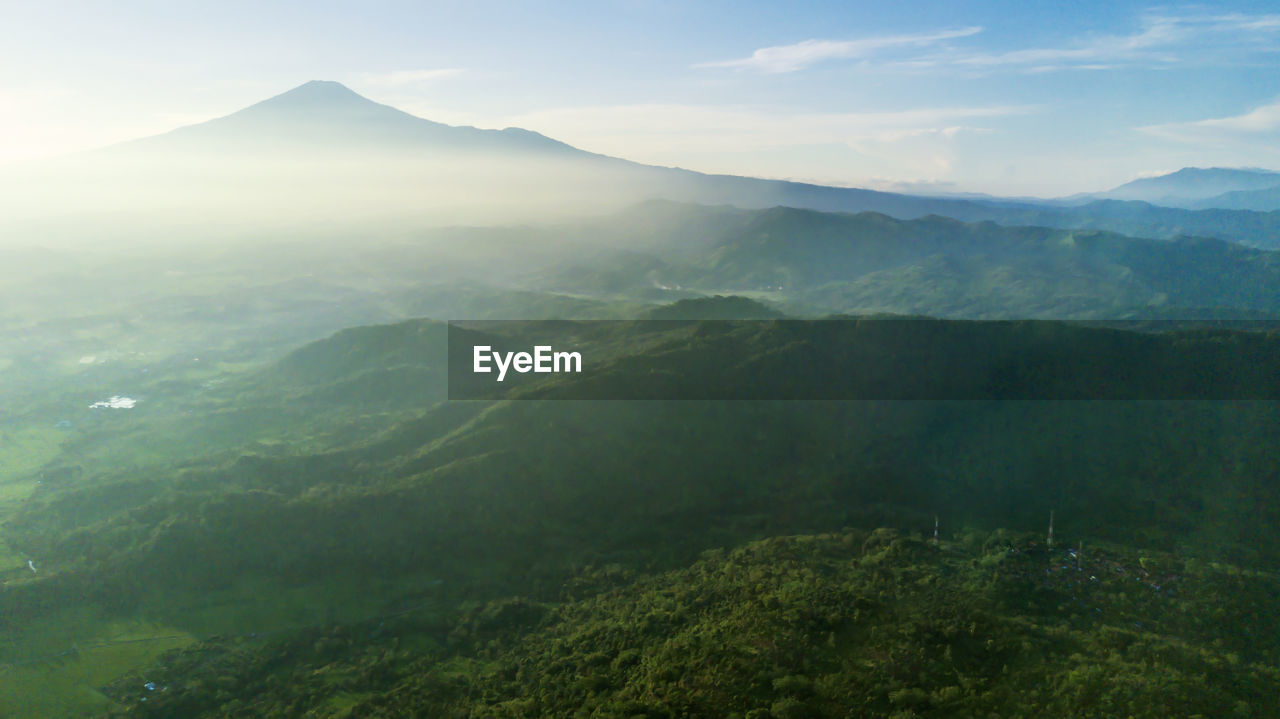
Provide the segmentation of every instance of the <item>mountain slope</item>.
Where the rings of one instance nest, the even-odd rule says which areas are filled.
[[[1280,677],[1274,652],[1250,641],[1234,624],[1207,618],[1256,614],[1258,637],[1276,637],[1276,622],[1268,608],[1277,578],[1113,546],[1045,547],[1039,535],[967,532],[931,542],[884,528],[776,538],[707,552],[686,567],[646,576],[616,565],[592,565],[575,574],[555,603],[515,596],[472,606],[446,618],[422,610],[345,627],[317,628],[258,647],[220,638],[167,657],[164,663],[116,682],[108,690],[127,706],[147,680],[170,688],[149,698],[155,714],[190,717],[285,713],[303,705],[315,717],[478,716],[749,717],[753,719],[949,716],[1020,716],[1129,717],[1274,715],[1280,707],[1272,687]]]
[[[627,687],[671,686],[686,669],[648,633],[614,628],[654,661],[655,674],[604,671],[614,660],[583,649],[603,639],[586,628],[648,618],[657,637],[701,637],[718,625],[735,627],[703,645],[711,655],[761,638],[737,627],[813,628],[781,644],[784,675],[719,665],[687,675],[744,689],[732,693],[792,712],[793,674],[866,688],[872,706],[1007,707],[1041,681],[1070,682],[1031,701],[1045,712],[1064,706],[1139,709],[1158,695],[1203,704],[1218,696],[1270,708],[1251,687],[1273,675],[1276,626],[1253,615],[1273,590],[1270,576],[1208,561],[1274,567],[1280,409],[1270,402],[579,402],[565,401],[449,402],[429,407],[415,370],[438,372],[439,326],[424,321],[340,333],[249,377],[262,407],[239,406],[241,424],[286,403],[301,417],[292,431],[307,433],[306,415],[324,407],[362,421],[361,397],[325,389],[360,380],[402,389],[397,407],[422,398],[425,407],[324,445],[315,438],[284,453],[253,445],[167,464],[95,466],[45,484],[0,527],[6,541],[39,561],[41,572],[14,571],[0,596],[0,662],[25,665],[64,630],[64,606],[106,622],[139,617],[205,640],[190,654],[162,658],[141,681],[111,690],[126,706],[137,707],[143,681],[170,687],[156,707],[193,700],[171,715],[214,716],[283,705],[339,714],[366,700],[377,704],[347,715],[433,713],[482,696],[519,703],[535,690],[495,661],[525,656],[549,683],[536,691],[554,714],[571,702],[627,700]],[[819,391],[859,362],[808,367],[805,342],[779,342],[767,321],[736,337],[744,359],[807,370],[764,376]],[[691,568],[703,552],[778,536],[884,526],[929,533],[937,517],[948,541],[976,540],[950,559],[917,539],[847,532],[802,546],[783,540]],[[1085,541],[1085,560],[1106,571],[1095,588],[1075,572],[1043,572],[1048,561],[1071,561],[1033,541],[986,540],[981,533],[1003,527],[1042,533],[1052,511],[1061,543]],[[899,668],[926,667],[930,683],[952,675],[952,661],[966,678],[911,694],[896,673],[869,672],[860,650],[888,668],[884,654],[937,657]],[[942,323],[957,330],[958,343],[938,348],[938,360],[991,357],[990,324]],[[945,606],[957,615],[986,618],[981,631],[960,631],[950,660],[926,618]],[[1140,681],[1163,675],[1174,685],[1151,694],[1114,694],[1102,675],[1082,671],[1107,656],[1107,669]],[[843,614],[824,624],[804,608],[848,604],[894,632],[868,637]],[[1073,354],[1117,333],[1055,325],[1045,336]],[[1188,348],[1219,336],[1254,344],[1275,338],[1209,334],[1140,336],[1119,332],[1134,342]],[[1246,357],[1208,353],[1203,383],[1246,381],[1234,368]],[[682,374],[697,384],[761,379],[690,362]],[[661,368],[671,354],[636,345],[627,359],[639,371]],[[829,646],[831,632],[852,661],[804,665],[803,657]],[[672,341],[694,347],[717,338],[684,321]],[[859,340],[847,355],[869,352],[893,366],[885,345]],[[843,702],[847,695],[817,690],[815,711]],[[580,664],[619,687],[575,679]],[[760,307],[720,301],[708,307],[759,313]],[[737,575],[730,586],[701,582],[709,573]],[[1273,352],[1252,370],[1275,377]],[[1175,675],[1151,669],[1156,657],[1180,667]],[[786,565],[776,584],[754,570]],[[1145,582],[1188,591],[1167,599]],[[1163,369],[1142,364],[1128,373],[1141,379]],[[761,606],[737,601],[745,595],[777,599]],[[565,602],[562,615],[550,616],[540,605]]]
[[[952,522],[1015,527],[1056,507],[1060,518],[1096,538],[1155,541],[1224,556],[1272,556],[1275,546],[1258,539],[1274,519],[1274,505],[1242,499],[1274,493],[1274,403],[1214,402],[552,402],[520,401],[493,405],[451,402],[341,449],[308,455],[224,457],[164,476],[113,474],[108,486],[88,481],[45,489],[7,528],[18,544],[71,573],[99,566],[153,577],[154,582],[217,583],[227,561],[238,567],[236,576],[405,570],[501,576],[496,567],[467,564],[481,555],[518,574],[550,572],[582,553],[676,555],[724,533],[753,537],[758,523],[778,531],[820,531],[847,523],[914,521],[945,506]],[[1089,368],[1052,375],[1070,397],[1109,397],[1107,385],[1140,388],[1155,379],[1214,394],[1214,386],[1249,382],[1250,372],[1275,377],[1265,364],[1240,368],[1269,339],[1242,334],[1149,336],[1046,324],[924,323],[940,332],[913,349],[896,346],[912,336],[853,323],[854,334],[815,337],[809,344],[789,326],[766,323],[729,334],[683,326],[670,329],[671,341],[639,345],[614,366],[636,378],[674,370],[691,386],[733,386],[756,397],[761,383],[776,383],[785,397],[830,397],[863,361],[868,378],[899,366],[902,387],[926,387],[938,378],[915,375],[912,356],[954,361],[949,381],[984,387],[1015,368],[1001,364],[1023,342],[1027,358],[1112,357],[1117,346],[1146,348],[1098,380]],[[438,368],[432,352],[406,365],[437,329],[406,324],[375,332],[347,334],[283,361],[283,369],[356,341],[336,356],[370,358],[356,376],[402,378],[406,367]],[[566,396],[614,375],[605,372],[568,377],[540,390],[543,396]],[[119,497],[150,496],[145,507],[114,514],[85,501],[105,491]],[[307,361],[313,388],[329,366],[335,383],[347,382],[354,365]],[[237,538],[248,532],[290,538],[265,555]],[[1202,354],[1201,365],[1171,366],[1161,358],[1194,351],[1197,343],[1219,348]],[[432,403],[413,373],[402,394]],[[329,401],[359,406],[361,397],[335,395]],[[406,342],[403,352],[386,345],[395,336]],[[736,365],[707,362],[728,355]],[[644,537],[669,539],[653,546]]]
[[[1223,209],[1246,210],[1261,212],[1272,212],[1280,209],[1280,183],[1278,185],[1261,189],[1232,191],[1206,199],[1187,203],[1193,208],[1198,209],[1219,208]]]
[[[658,287],[707,293],[758,293],[777,302],[791,302],[823,311],[852,312],[882,311],[967,318],[1114,318],[1161,308],[1218,308],[1228,313],[1239,310],[1280,311],[1280,255],[1214,240],[1142,240],[1111,233],[969,223],[933,216],[903,221],[878,213],[845,214],[786,208],[737,212],[723,220],[724,210],[652,204],[594,226],[597,237],[613,231],[624,245],[637,215],[649,210],[684,241],[678,246],[658,246],[649,252],[580,258],[575,265],[537,280],[544,287],[565,291],[650,297]],[[685,236],[682,227],[700,228]]]
[[[1176,207],[1224,207],[1220,205],[1206,205],[1202,203],[1227,193],[1262,190],[1280,186],[1280,173],[1267,170],[1226,168],[1197,168],[1189,167],[1164,175],[1133,180],[1100,195],[1108,199],[1145,201],[1152,204]]]

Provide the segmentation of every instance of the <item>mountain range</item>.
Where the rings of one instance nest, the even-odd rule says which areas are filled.
[[[223,227],[394,226],[524,222],[611,211],[648,198],[755,208],[786,206],[840,212],[876,211],[902,220],[937,214],[962,220],[1106,231],[1165,240],[1184,235],[1212,237],[1260,247],[1280,247],[1280,211],[1266,212],[1273,174],[1259,171],[1187,170],[1166,177],[1135,181],[1083,204],[927,197],[654,167],[587,152],[524,129],[486,130],[435,123],[368,100],[336,82],[314,81],[225,117],[42,166],[30,166],[0,182],[13,235],[41,240],[78,238],[88,222],[115,241],[151,238],[166,242]],[[1163,207],[1152,203],[1172,197],[1188,207]],[[1229,207],[1207,207],[1220,195]]]
[[[1258,169],[1212,168],[1184,168],[1173,173],[1135,180],[1096,196],[1108,199],[1141,201],[1157,205],[1195,209],[1217,208],[1222,209],[1243,209],[1269,211],[1280,209],[1280,173]]]
[[[577,229],[584,247],[592,237],[627,250],[581,252],[526,281],[529,288],[574,295],[665,301],[688,295],[744,294],[807,312],[888,312],[962,318],[1076,318],[1161,317],[1171,319],[1202,309],[1226,316],[1263,318],[1280,310],[1280,255],[1214,239],[1143,240],[1104,231],[1001,226],[990,222],[968,223],[934,215],[905,221],[877,213],[831,213],[785,207],[749,210],[652,201]]]

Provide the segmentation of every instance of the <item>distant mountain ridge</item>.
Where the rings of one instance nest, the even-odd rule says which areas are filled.
[[[312,81],[223,117],[177,129],[167,133],[118,145],[115,149],[134,149],[161,146],[169,150],[184,143],[201,142],[214,143],[218,148],[259,151],[273,147],[314,147],[319,143],[372,147],[403,148],[406,144],[431,145],[438,149],[516,152],[552,152],[591,155],[538,133],[518,128],[496,130],[437,123],[367,99],[336,81]]]
[[[1198,309],[1217,308],[1223,316],[1252,312],[1280,313],[1280,254],[1209,239],[1143,240],[1103,231],[1001,226],[990,222],[968,223],[936,215],[905,221],[877,213],[829,213],[785,207],[728,212],[724,209],[656,202],[622,213],[622,220],[583,230],[600,236],[610,224],[619,228],[623,245],[640,246],[648,233],[669,234],[672,243],[643,252],[624,252],[583,259],[538,280],[544,290],[626,297],[678,297],[680,292],[752,295],[822,311],[847,312],[890,312],[964,318],[1070,318],[1113,319],[1138,316],[1177,319],[1177,308]],[[627,227],[645,228],[635,241],[628,240]]]
[[[1264,211],[1280,210],[1280,173],[1256,168],[1205,168],[1187,167],[1168,174],[1134,180],[1092,197],[1116,200],[1140,201],[1162,206],[1189,209],[1234,209]]]
[[[1158,204],[1162,200],[1204,200],[1230,192],[1264,189],[1280,185],[1280,173],[1267,170],[1251,168],[1205,168],[1187,167],[1171,173],[1154,177],[1141,178],[1124,184],[1102,194],[1110,199],[1147,201]]]
[[[1211,198],[1187,203],[1194,209],[1208,209],[1213,208],[1231,210],[1246,210],[1260,212],[1273,212],[1280,209],[1280,184],[1274,186],[1256,190],[1241,190],[1224,193]]]

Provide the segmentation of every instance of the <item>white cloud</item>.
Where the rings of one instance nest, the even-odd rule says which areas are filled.
[[[952,58],[951,62],[958,65],[983,67],[1002,66],[1018,66],[1040,71],[1045,69],[1077,67],[1091,69],[1103,63],[1151,57],[1156,48],[1167,47],[1186,37],[1187,31],[1180,22],[1170,19],[1159,19],[1147,23],[1143,30],[1135,34],[1102,36],[1079,41],[1067,47],[1051,48],[1031,48],[993,54],[974,54]]]
[[[936,71],[944,67],[975,73],[1006,72],[1042,73],[1072,70],[1104,70],[1124,66],[1170,67],[1178,64],[1231,62],[1252,51],[1276,52],[1275,39],[1280,36],[1280,14],[1231,14],[1149,14],[1142,17],[1138,29],[1129,33],[1082,36],[1054,46],[1022,48],[997,52],[959,49],[945,45],[943,41],[977,35],[983,28],[973,27],[931,33],[875,37],[843,41],[813,39],[795,44],[762,48],[745,58],[699,64],[694,67],[717,67],[773,73],[794,72],[826,59],[858,59],[880,69]],[[916,53],[876,59],[894,49],[914,48]]]
[[[768,73],[784,73],[796,71],[821,61],[833,59],[845,59],[866,57],[880,50],[897,47],[918,47],[931,45],[949,39],[969,36],[981,32],[982,27],[969,27],[960,29],[929,33],[893,35],[839,41],[811,39],[791,45],[775,46],[758,49],[749,57],[731,60],[701,63],[693,67],[726,68],[744,70],[755,70]]]
[[[1250,15],[1239,13],[1229,13],[1217,15],[1150,15],[1151,22],[1161,22],[1191,26],[1197,26],[1206,31],[1222,33],[1253,32],[1280,32],[1280,14]]]
[[[1086,70],[1109,69],[1124,65],[1170,66],[1190,62],[1227,62],[1251,50],[1268,48],[1268,44],[1280,31],[1280,15],[1164,15],[1150,14],[1142,18],[1140,29],[1134,33],[1084,37],[1059,47],[1030,48],[998,53],[978,53],[939,58],[956,66],[986,70],[1005,69],[1030,73],[1066,70]]]
[[[1234,116],[1179,123],[1167,123],[1138,127],[1139,132],[1173,141],[1208,143],[1257,142],[1263,139],[1280,140],[1280,100],[1256,108],[1248,112]]]

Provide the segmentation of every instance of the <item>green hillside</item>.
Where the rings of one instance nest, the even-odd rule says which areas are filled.
[[[971,532],[937,542],[887,529],[846,531],[782,537],[707,552],[686,568],[642,576],[619,565],[593,565],[577,572],[554,602],[518,597],[468,605],[447,619],[416,611],[355,626],[320,629],[258,647],[223,640],[169,655],[159,666],[116,683],[110,691],[141,716],[283,716],[304,709],[316,717],[480,716],[487,717],[594,716],[645,717],[711,716],[789,719],[802,717],[1043,716],[1266,716],[1280,710],[1273,688],[1280,676],[1276,656],[1231,626],[1243,613],[1266,613],[1277,577],[1108,546],[1046,547],[1041,536]],[[157,694],[138,691],[145,679],[167,687]],[[1256,630],[1273,638],[1278,626],[1270,621]],[[153,702],[145,707],[135,704],[141,693]]]
[[[890,312],[964,318],[1113,318],[1190,308],[1219,308],[1225,312],[1244,310],[1280,312],[1280,255],[1210,239],[1147,240],[1094,230],[1058,230],[1041,227],[1007,227],[988,222],[970,223],[934,216],[902,221],[876,213],[849,215],[780,207],[737,214],[713,233],[697,234],[682,246],[604,256],[545,277],[539,287],[609,296],[654,297],[659,288],[667,293],[742,294],[781,303],[791,303],[821,312]],[[680,228],[693,225],[692,217],[719,211],[649,205],[644,207],[673,224],[672,216],[681,217]]]
[[[66,706],[150,716],[288,715],[305,707],[326,716],[606,714],[824,716],[858,705],[866,712],[1054,713],[1075,705],[1094,715],[1152,712],[1173,702],[1267,713],[1280,629],[1263,617],[1274,565],[1280,411],[1274,402],[1136,401],[639,401],[439,402],[442,325],[418,322],[345,331],[208,390],[206,412],[168,430],[197,453],[99,468],[85,461],[65,478],[44,483],[6,515],[2,539],[39,562],[40,573],[9,569],[0,602],[1,663],[26,691],[83,691],[78,667],[96,667],[95,692]],[[1146,335],[1048,324],[1071,344],[1115,338],[1176,345],[1200,338],[1264,344],[1271,336],[1225,332]],[[963,340],[991,349],[991,323],[949,323],[953,352],[964,354]],[[760,312],[759,305],[723,299],[685,305],[679,313]],[[96,452],[126,456],[126,445],[149,435],[143,424],[129,434],[98,436]],[[736,338],[768,357],[778,345],[764,321]],[[229,402],[237,430],[213,446],[203,437]],[[618,361],[659,366],[667,356],[657,339]],[[114,659],[123,636],[135,636],[154,651]],[[1241,355],[1196,353],[1222,370]],[[1085,558],[1071,573],[1066,551],[1082,543]],[[1057,543],[1051,554],[1041,543],[1053,516]],[[164,695],[141,693],[139,679],[168,686]],[[1153,590],[1176,575],[1177,599]],[[702,323],[678,321],[669,332],[694,333]],[[162,638],[188,649],[161,657]],[[31,697],[0,696],[10,710]],[[730,373],[703,380],[759,381]],[[819,371],[789,381],[827,382]],[[110,626],[151,626],[122,636]]]

